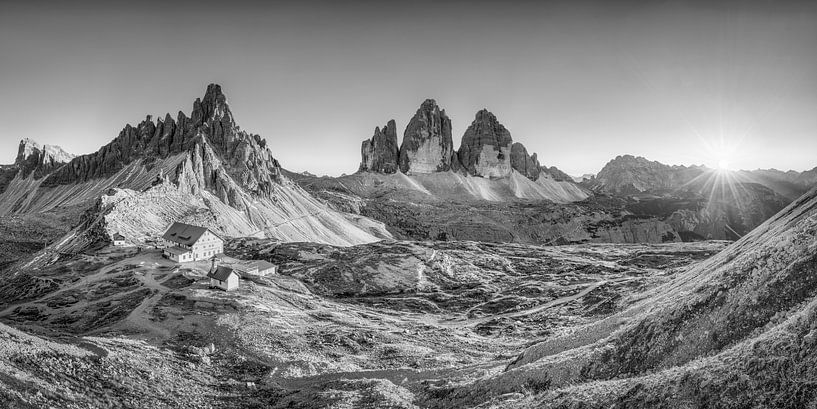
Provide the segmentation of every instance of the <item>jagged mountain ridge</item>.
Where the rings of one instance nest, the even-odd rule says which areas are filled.
[[[154,122],[148,117],[137,126],[127,125],[114,140],[94,153],[77,157],[39,178],[35,174],[15,177],[0,196],[0,215],[44,211],[60,206],[92,206],[99,214],[89,215],[78,230],[61,242],[77,247],[119,231],[133,241],[148,240],[173,220],[195,221],[228,236],[264,236],[289,241],[310,241],[346,245],[376,241],[390,236],[380,224],[357,215],[351,215],[333,210],[284,177],[279,164],[260,137],[238,129],[220,86],[211,83],[203,98],[195,100],[190,118],[180,111],[175,122],[169,115]],[[154,193],[159,190],[165,191],[161,196]]]
[[[620,155],[607,163],[592,180],[587,180],[583,185],[597,192],[617,194],[664,193],[675,193],[685,191],[703,191],[711,181],[717,178],[737,184],[760,184],[791,200],[796,199],[817,183],[817,168],[803,172],[789,171],[785,172],[774,169],[762,170],[717,171],[701,165],[684,166],[680,165],[667,165],[657,161],[652,161],[640,156]]]
[[[362,159],[358,172],[372,172],[388,174],[399,172],[411,176],[423,174],[451,171],[465,175],[495,179],[508,178],[514,171],[533,181],[537,180],[543,172],[555,180],[573,182],[571,178],[556,168],[540,166],[536,153],[529,155],[523,144],[513,141],[510,133],[487,108],[478,111],[473,121],[465,131],[458,151],[453,148],[451,120],[433,99],[426,99],[409,122],[404,132],[402,144],[397,148],[396,124],[392,118],[382,130],[377,126],[372,137],[362,142],[361,155]],[[586,197],[580,195],[575,201]]]

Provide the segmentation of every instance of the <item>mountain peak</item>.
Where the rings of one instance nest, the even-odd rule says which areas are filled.
[[[499,122],[495,116],[486,109],[482,109],[476,113],[474,120],[464,133],[458,153],[458,157],[463,167],[472,175],[487,177],[505,177],[511,173],[511,146],[513,142],[510,132]]]
[[[444,110],[441,110],[434,99],[426,99],[409,122],[405,130],[403,140],[399,150],[399,170],[404,173],[431,173],[441,171],[448,171],[452,166],[452,157],[454,153],[451,135],[451,121],[447,116]]]
[[[55,145],[42,145],[29,138],[25,138],[20,141],[18,148],[18,152],[15,163],[22,171],[24,177],[34,171],[36,178],[62,165],[71,161],[75,156],[67,152],[60,147]]]
[[[361,153],[362,159],[359,171],[371,171],[385,173],[395,173],[398,169],[399,152],[397,142],[396,125],[394,120],[390,120],[383,128],[376,127],[373,136],[369,139],[364,140],[361,147]]]
[[[191,119],[195,122],[205,122],[213,120],[234,124],[234,120],[225,96],[220,85],[212,83],[207,86],[205,94],[202,98],[197,98],[194,103]]]
[[[18,153],[15,162],[16,165],[19,165],[32,155],[36,150],[40,150],[41,146],[36,142],[29,138],[23,138],[20,142],[18,146]]]

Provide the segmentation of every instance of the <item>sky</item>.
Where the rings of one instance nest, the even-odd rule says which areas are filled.
[[[488,108],[543,163],[576,175],[595,173],[618,154],[634,154],[669,164],[725,165],[737,169],[775,168],[800,171],[817,167],[817,2],[753,1],[426,1],[298,1],[54,2],[0,0],[0,163],[13,163],[20,138],[58,145],[75,154],[92,153],[115,137],[125,124],[182,110],[189,114],[194,99],[203,96],[207,83],[220,83],[240,128],[264,136],[275,157],[289,170],[332,175],[356,172],[360,159],[360,143],[391,118],[397,120],[398,137],[424,99],[433,97],[452,119],[455,148],[478,110]]]

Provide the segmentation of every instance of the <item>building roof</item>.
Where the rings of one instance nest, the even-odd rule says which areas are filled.
[[[184,254],[191,252],[191,250],[175,246],[166,248],[164,250],[175,255],[179,255]]]
[[[234,274],[238,275],[232,268],[224,266],[218,266],[214,271],[210,271],[207,275],[207,277],[215,279],[221,281],[226,281],[230,275]]]
[[[164,234],[163,239],[185,245],[192,246],[208,229],[204,227],[196,226],[178,222],[174,222]]]
[[[118,232],[117,232],[113,234],[112,238],[116,241],[125,240],[125,237]]]

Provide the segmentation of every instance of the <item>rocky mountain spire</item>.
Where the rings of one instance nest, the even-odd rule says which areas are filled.
[[[405,130],[402,144],[399,150],[399,169],[404,173],[429,173],[450,170],[452,166],[453,146],[451,134],[451,121],[445,113],[445,111],[440,109],[435,100],[427,99],[422,104],[408,124]]]
[[[238,128],[220,86],[216,84],[209,84],[203,97],[195,100],[190,117],[179,111],[175,120],[168,114],[162,119],[155,121],[149,116],[135,127],[128,123],[115,139],[94,153],[75,158],[66,166],[49,175],[42,186],[54,186],[103,177],[111,176],[133,161],[142,160],[146,163],[182,153],[214,151],[215,155],[203,155],[206,160],[218,158],[253,191],[262,194],[270,194],[271,184],[280,178],[280,170],[277,162],[266,147],[266,143],[257,135],[248,134]],[[203,182],[206,188],[212,188],[219,180],[219,176],[207,174]],[[205,150],[202,144],[209,145]]]
[[[505,177],[511,173],[511,149],[512,139],[510,133],[503,125],[499,123],[496,117],[486,109],[478,111],[474,120],[465,132],[462,139],[461,146],[458,152],[458,158],[464,169],[471,175],[487,177]]]
[[[524,145],[518,142],[514,142],[511,146],[510,164],[512,168],[528,178],[535,181],[540,177],[540,165],[536,153],[529,155]]]
[[[376,126],[373,137],[363,141],[361,148],[361,154],[362,158],[359,171],[368,171],[386,173],[397,173],[399,156],[396,131],[396,125],[394,120],[390,120],[382,129]]]
[[[230,109],[227,103],[227,98],[223,93],[219,84],[209,84],[206,90],[204,97],[195,100],[191,116],[191,120],[195,123],[203,123],[209,121],[219,121],[234,125],[235,123]]]

